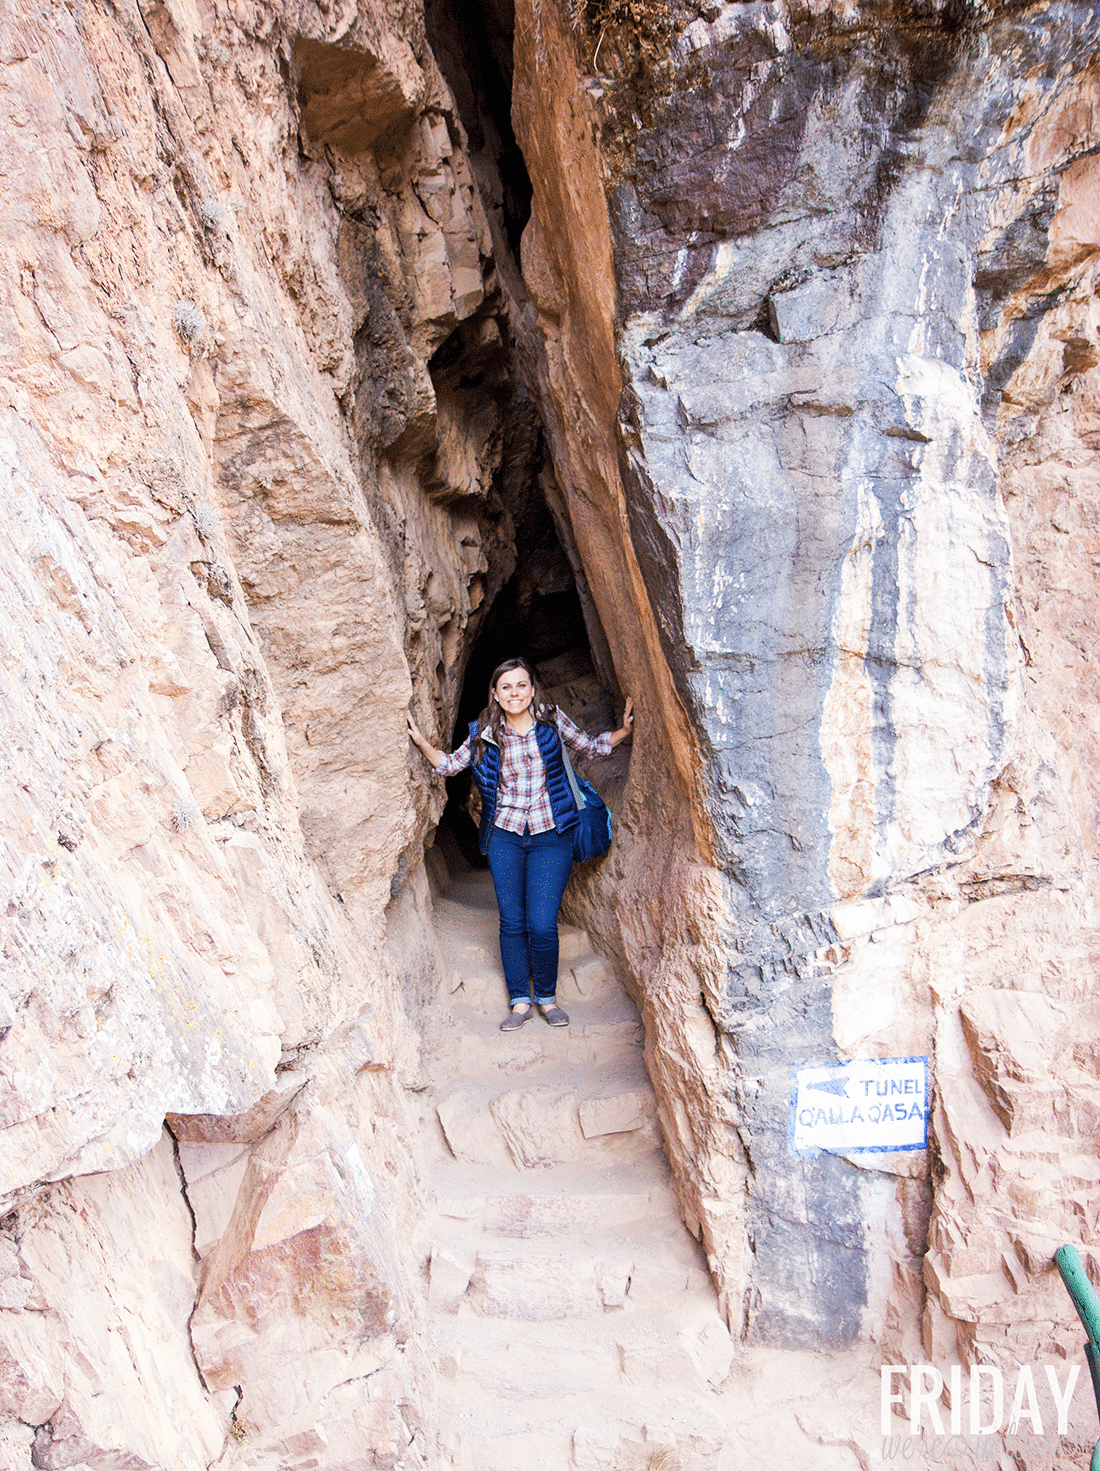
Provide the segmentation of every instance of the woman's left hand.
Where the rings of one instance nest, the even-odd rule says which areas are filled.
[[[633,723],[633,697],[628,697],[625,702],[623,719],[621,727],[611,734],[612,747],[616,746],[631,735]]]

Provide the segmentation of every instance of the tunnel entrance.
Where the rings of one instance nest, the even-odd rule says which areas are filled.
[[[514,524],[515,571],[501,584],[490,572],[486,583],[491,603],[480,620],[467,656],[450,749],[458,748],[486,704],[491,671],[503,660],[520,656],[530,663],[548,700],[562,707],[582,728],[595,733],[611,728],[613,701],[608,685],[614,678],[607,644],[586,587],[578,585],[576,550],[563,544],[570,536],[541,425],[517,375],[513,342],[505,350],[515,394],[514,407],[525,431],[505,438],[504,459],[494,485],[495,507]],[[520,240],[531,213],[532,186],[511,123],[514,26],[514,0],[425,0],[427,39],[453,94],[468,141],[468,155],[489,220],[502,279],[502,294],[514,308],[513,294],[519,287]],[[468,772],[448,781],[448,800],[434,842],[449,864],[485,868],[471,811],[472,778]],[[433,381],[443,367],[441,352],[433,363]],[[618,777],[618,762],[606,774],[613,783]]]
[[[520,371],[506,302],[499,293],[476,315],[461,322],[428,361],[440,428],[435,445],[425,454],[415,445],[417,479],[434,504],[456,517],[481,559],[472,571],[470,607],[466,618],[452,617],[443,625],[438,674],[444,706],[455,712],[453,727],[443,735],[451,750],[460,746],[486,704],[491,671],[506,658],[521,657],[529,661],[546,695],[586,729],[596,732],[609,728],[614,675],[604,635],[579,560],[542,423]],[[447,867],[484,867],[470,806],[472,778],[466,773],[448,782],[448,800],[434,844]],[[492,468],[473,477],[470,463]]]
[[[612,696],[599,679],[591,649],[583,606],[573,573],[544,496],[537,483],[529,485],[524,506],[514,508],[516,568],[491,605],[469,654],[452,737],[452,750],[466,739],[470,722],[476,720],[486,705],[490,675],[500,662],[518,656],[529,661],[547,698],[564,709],[581,727],[595,734],[612,727]],[[472,779],[468,771],[447,781],[448,799],[436,840],[450,863],[459,856],[464,864],[477,869],[488,866],[479,850],[476,824],[471,813]]]

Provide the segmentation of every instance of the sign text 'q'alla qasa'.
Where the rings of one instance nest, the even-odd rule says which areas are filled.
[[[793,1065],[790,1070],[789,1153],[803,1157],[826,1153],[889,1152],[926,1149],[929,1096],[927,1057],[867,1059],[815,1066]]]

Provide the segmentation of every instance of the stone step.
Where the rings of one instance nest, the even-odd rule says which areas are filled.
[[[631,1223],[644,1223],[651,1231],[659,1225],[680,1229],[680,1222],[670,1192],[647,1179],[645,1188],[617,1191],[610,1189],[594,1192],[549,1190],[543,1194],[533,1189],[502,1195],[445,1196],[436,1200],[436,1216],[462,1225],[463,1234],[478,1232],[491,1236],[523,1238],[561,1237],[568,1232],[589,1238],[599,1231],[618,1228]]]
[[[447,1363],[457,1390],[469,1397],[483,1393],[506,1399],[536,1400],[602,1391],[610,1395],[618,1394],[623,1383],[618,1346],[612,1341],[603,1341],[590,1347],[576,1344],[553,1350],[526,1337],[485,1347],[465,1347]]]
[[[554,1251],[547,1239],[485,1238],[473,1241],[459,1232],[438,1232],[431,1244],[429,1268],[429,1303],[437,1313],[534,1322],[598,1318],[613,1310],[632,1316],[647,1313],[677,1327],[716,1316],[713,1288],[692,1242],[683,1240],[670,1221],[660,1228],[638,1224],[585,1241],[581,1238],[556,1241]]]
[[[433,1358],[450,1382],[504,1396],[538,1399],[605,1388],[614,1394],[625,1388],[703,1394],[724,1382],[733,1365],[734,1345],[712,1302],[708,1310],[695,1303],[687,1313],[642,1316],[625,1311],[590,1320],[494,1320],[464,1314],[434,1320],[431,1337]]]
[[[537,1466],[542,1471],[648,1471],[661,1465],[676,1471],[719,1471],[726,1432],[720,1416],[699,1396],[659,1396],[649,1392],[620,1389],[611,1400],[603,1389],[538,1401],[525,1396],[515,1401],[473,1402],[459,1389],[450,1405],[442,1405],[444,1430],[440,1438],[445,1465],[460,1471],[521,1471]]]
[[[729,1371],[732,1351],[727,1334],[722,1344],[718,1328],[706,1338],[681,1329],[681,1333],[635,1346],[610,1341],[592,1348],[572,1347],[551,1355],[525,1339],[507,1346],[503,1353],[495,1347],[485,1352],[466,1349],[453,1362],[455,1387],[471,1398],[475,1392],[534,1401],[601,1390],[616,1397],[624,1386],[682,1397],[693,1395],[704,1397],[722,1384]]]
[[[502,1012],[507,1003],[507,990],[497,953],[465,937],[457,937],[443,949],[447,959],[440,989],[440,1000],[484,1014]],[[566,1009],[579,1002],[591,1003],[608,1000],[630,1003],[605,963],[590,951],[576,959],[559,961],[557,998]]]
[[[652,1215],[679,1220],[678,1208],[671,1188],[671,1174],[662,1150],[618,1159],[599,1155],[572,1161],[546,1170],[522,1170],[513,1165],[505,1172],[454,1160],[442,1139],[441,1130],[439,1152],[431,1171],[430,1182],[440,1216],[463,1221],[490,1209],[504,1208],[493,1204],[518,1196],[532,1198],[532,1210],[552,1211],[556,1202],[630,1196],[653,1197]],[[578,1215],[579,1229],[586,1229],[588,1219],[582,1210]]]
[[[453,992],[461,984],[476,991],[480,972],[504,989],[503,974],[496,937],[488,944],[477,933],[456,929],[440,944],[446,963],[446,991]],[[558,995],[572,999],[589,998],[608,993],[621,993],[621,988],[608,964],[587,945],[579,954],[559,955]],[[578,947],[570,944],[569,950],[576,951]]]
[[[606,1217],[599,1220],[597,1198],[584,1202],[573,1217],[563,1219],[565,1213],[550,1209],[540,1219],[543,1202],[531,1197],[502,1197],[483,1205],[481,1216],[511,1229],[484,1229],[479,1220],[455,1219],[438,1212],[428,1216],[416,1234],[426,1256],[437,1244],[453,1248],[463,1242],[470,1262],[475,1254],[536,1264],[544,1257],[570,1256],[579,1260],[601,1254],[637,1260],[635,1300],[651,1275],[660,1272],[660,1290],[682,1291],[710,1281],[702,1250],[670,1210],[651,1216],[627,1218],[629,1203],[616,1196],[607,1196]],[[548,1229],[555,1216],[563,1222],[557,1229]]]
[[[570,1255],[526,1254],[517,1251],[515,1242],[510,1250],[479,1248],[462,1304],[479,1317],[533,1321],[554,1321],[592,1318],[626,1305],[633,1267],[633,1256],[602,1254],[578,1259]]]
[[[478,1410],[465,1410],[456,1417],[460,1429],[440,1431],[439,1440],[441,1454],[430,1471],[521,1471],[537,1467],[541,1471],[573,1471],[577,1464],[573,1457],[573,1436],[567,1432],[522,1429],[513,1434],[487,1435],[481,1432],[482,1415]]]
[[[574,1069],[586,1072],[631,1067],[637,1080],[647,1080],[642,1056],[643,1028],[637,1016],[609,1016],[570,1006],[570,1027],[551,1028],[537,1015],[516,1033],[500,1033],[499,1024],[506,1013],[506,1006],[489,1014],[460,1013],[457,1008],[438,1017],[438,1027],[446,1030],[446,1048],[440,1047],[439,1061],[433,1068],[433,1079],[438,1090],[446,1083],[463,1078],[484,1080],[492,1075],[505,1078]]]
[[[572,1018],[576,1012],[578,1020],[638,1020],[638,1013],[628,996],[615,983],[603,985],[601,977],[605,974],[601,961],[579,969],[563,968],[559,973],[557,999]],[[450,980],[440,990],[437,1006],[451,1008],[457,1016],[481,1017],[497,1026],[506,1013],[508,1005],[507,989],[499,966],[491,967],[481,962],[477,969],[455,966],[450,973]],[[540,1019],[542,1027],[548,1026]]]
[[[635,1071],[621,1069],[615,1074],[591,1073],[573,1074],[559,1070],[524,1079],[520,1085],[501,1089],[499,1079],[458,1087],[436,1097],[436,1113],[447,1149],[457,1162],[502,1167],[511,1164],[524,1170],[540,1170],[573,1161],[619,1160],[653,1153],[659,1146],[655,1099],[647,1081]]]

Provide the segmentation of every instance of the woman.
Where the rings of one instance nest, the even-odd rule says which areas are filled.
[[[483,801],[479,842],[488,859],[500,912],[500,948],[511,1008],[500,1030],[517,1031],[533,1014],[530,1001],[532,981],[536,1006],[551,1026],[566,1026],[570,1018],[556,1003],[558,956],[557,917],[572,864],[572,828],[577,813],[565,774],[562,739],[580,753],[606,755],[632,732],[632,699],[627,699],[621,728],[593,738],[580,731],[562,711],[545,703],[526,660],[510,658],[498,666],[491,678],[488,704],[461,747],[449,756],[430,745],[411,717],[407,717],[410,737],[439,775],[451,776],[471,766]]]

